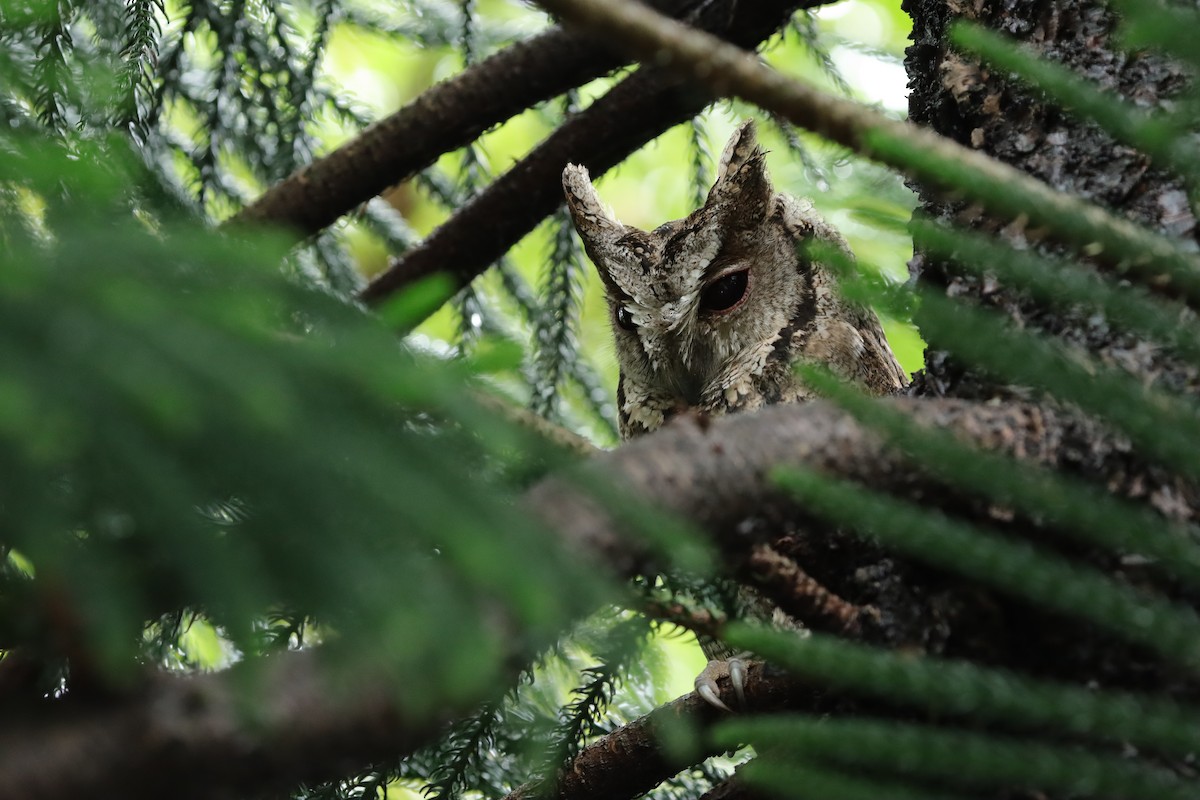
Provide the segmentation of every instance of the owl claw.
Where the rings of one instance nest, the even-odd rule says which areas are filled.
[[[695,691],[698,696],[710,705],[724,711],[732,713],[732,710],[720,699],[716,682],[702,675],[696,679],[695,686]]]
[[[747,673],[747,665],[741,658],[734,658],[727,661],[731,683],[738,698],[740,708],[745,708],[746,704],[745,692],[745,688]]]
[[[732,709],[722,701],[717,681],[728,675],[741,707],[745,708],[745,685],[747,673],[747,663],[738,657],[726,661],[712,660],[695,680],[694,684],[697,695],[710,705],[724,711],[732,713]]]

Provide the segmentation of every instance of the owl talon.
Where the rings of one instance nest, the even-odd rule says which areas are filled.
[[[728,675],[742,707],[745,705],[744,687],[746,676],[746,663],[739,658],[727,660],[710,660],[705,668],[694,681],[695,693],[710,705],[721,710],[732,713],[732,709],[721,699],[718,680]]]
[[[696,694],[702,699],[710,705],[724,711],[732,713],[732,710],[720,699],[716,683],[710,680],[705,682],[702,678],[697,678],[695,686]]]
[[[738,698],[740,708],[745,708],[746,704],[745,691],[745,687],[747,675],[747,664],[741,658],[734,658],[727,661],[731,684]]]

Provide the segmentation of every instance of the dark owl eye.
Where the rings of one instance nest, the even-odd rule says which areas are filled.
[[[617,307],[616,318],[618,326],[624,330],[631,331],[635,330],[637,326],[634,322],[630,313],[625,306],[622,305]]]
[[[720,312],[730,310],[739,303],[745,295],[748,285],[748,276],[749,270],[739,270],[725,275],[712,282],[701,292],[700,305],[701,310]]]

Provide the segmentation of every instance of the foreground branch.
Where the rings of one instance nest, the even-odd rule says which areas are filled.
[[[220,673],[187,677],[159,676],[134,694],[80,707],[69,700],[49,704],[26,716],[9,708],[0,719],[0,797],[12,799],[111,797],[133,798],[240,796],[288,788],[302,781],[332,780],[357,765],[411,751],[435,737],[445,720],[408,714],[398,708],[387,681],[378,676],[341,687],[331,685],[312,652],[283,654],[264,663],[242,664]],[[253,704],[248,706],[246,691],[253,686]]]
[[[33,716],[12,708],[0,712],[0,797],[66,800],[84,795],[126,797],[244,795],[282,788],[283,784],[334,778],[367,762],[410,752],[438,738],[445,722],[468,708],[441,708],[436,715],[416,715],[398,706],[386,680],[374,675],[342,676],[337,692],[324,680],[312,653],[283,654],[256,666],[247,664],[213,675],[156,678],[138,691],[88,707],[66,700],[41,703]],[[738,533],[738,520],[784,503],[767,474],[777,464],[805,466],[911,496],[930,492],[932,484],[841,409],[815,401],[718,419],[702,426],[686,419],[589,461],[589,475],[627,487],[629,500],[648,499],[709,531],[730,552],[743,552],[748,545]],[[936,426],[984,448],[1008,453],[1044,466],[1103,471],[1113,457],[1129,462],[1098,430],[1065,414],[1024,404],[984,405],[961,401],[896,399],[889,402],[910,414],[915,424]],[[643,574],[650,566],[650,552],[573,480],[561,476],[538,484],[524,497],[527,509],[573,546],[579,558],[620,575]],[[916,618],[919,624],[946,626],[918,604],[906,609],[904,593],[892,592],[878,608],[886,619]],[[521,651],[521,638],[513,635],[507,662],[514,673],[532,654]],[[655,754],[655,775],[678,766]],[[815,525],[807,531],[815,542],[832,534]],[[177,783],[180,773],[196,776],[191,788]],[[656,752],[656,739],[648,733],[643,745]],[[254,686],[252,704],[246,704],[246,686]],[[687,698],[674,708],[693,708]]]

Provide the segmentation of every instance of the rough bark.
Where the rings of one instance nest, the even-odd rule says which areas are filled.
[[[1060,544],[1022,519],[1006,521],[984,502],[962,497],[927,476],[875,434],[832,405],[816,402],[800,406],[775,407],[700,424],[686,420],[590,461],[590,469],[619,482],[621,495],[631,508],[641,499],[699,525],[719,545],[725,561],[781,604],[791,601],[787,569],[773,569],[767,582],[756,574],[755,545],[770,540],[803,567],[806,577],[846,607],[853,622],[839,632],[862,640],[998,665],[1045,677],[1097,680],[1103,685],[1133,687],[1155,682],[1190,692],[1151,658],[1079,624],[1064,627],[1060,618],[1018,598],[1006,597],[939,571],[916,567],[870,543],[811,520],[776,488],[767,475],[777,466],[806,467],[909,498],[937,503],[1052,549]],[[1144,491],[1146,470],[1130,453],[1127,445],[1075,414],[1029,404],[982,405],[968,401],[897,398],[891,402],[917,425],[953,432],[960,440],[1052,469],[1103,481],[1115,492],[1136,498]],[[630,546],[638,540],[612,508],[559,478],[536,486],[527,496],[532,507],[579,550],[600,553],[623,574],[654,572],[653,552]],[[799,612],[801,621],[834,630],[838,616],[819,608]],[[1094,554],[1099,568],[1124,572],[1126,579],[1143,579],[1111,555]],[[600,479],[589,474],[574,479],[590,486]],[[1188,488],[1176,483],[1176,496],[1189,497]],[[1194,502],[1179,506],[1194,516]]]
[[[1148,156],[1116,141],[1097,126],[1068,114],[1035,91],[1020,85],[948,45],[947,29],[958,18],[1002,32],[1039,56],[1065,66],[1104,89],[1144,109],[1161,110],[1185,87],[1185,75],[1178,66],[1150,51],[1127,53],[1118,46],[1119,16],[1104,2],[943,3],[936,0],[905,0],[915,24],[905,63],[910,77],[910,119],[942,135],[1013,166],[1060,191],[1073,193],[1149,229],[1195,241],[1199,232],[1179,178],[1153,167]],[[1163,389],[1194,395],[1200,382],[1195,369],[1180,362],[1168,350],[1120,330],[1094,309],[1054,310],[990,279],[978,279],[950,262],[929,257],[918,249],[909,269],[920,281],[958,299],[997,309],[1023,328],[1039,330]],[[998,218],[976,205],[944,197],[917,181],[922,216],[989,233],[1015,246],[1079,259],[1078,250],[1065,247],[1023,218]],[[1003,387],[965,368],[931,341],[925,369],[911,387],[914,395],[926,397],[990,398],[1028,396],[1020,387]],[[1166,469],[1134,458],[1116,458],[1087,472],[1099,486],[1136,486],[1140,498],[1181,494],[1187,514],[1195,515],[1195,494]],[[1086,680],[1100,670],[1113,679],[1174,686],[1159,667],[1151,667],[1132,654],[1125,659],[1090,652],[1062,668],[1063,674]],[[1052,636],[1050,623],[1039,623]]]
[[[781,406],[701,424],[687,418],[591,461],[584,474],[550,479],[529,490],[524,501],[531,514],[572,545],[579,558],[620,576],[639,574],[653,567],[653,551],[587,489],[601,480],[625,487],[632,508],[638,498],[659,503],[712,534],[724,551],[740,559],[766,527],[745,524],[747,519],[797,519],[789,547],[812,577],[852,602],[885,610],[883,617],[863,616],[858,627],[842,630],[852,638],[1027,668],[1031,672],[1055,675],[1084,663],[1092,667],[1070,674],[1109,681],[1108,663],[1130,666],[1109,641],[1074,626],[1065,633],[1019,603],[991,597],[939,575],[914,574],[875,547],[808,520],[773,487],[767,471],[778,463],[805,466],[916,498],[937,495],[943,488],[917,472],[874,433],[831,404],[817,402],[800,406]],[[369,760],[409,752],[436,739],[443,724],[470,705],[418,716],[400,707],[379,676],[339,673],[341,682],[330,685],[309,653],[282,655],[261,666],[257,682],[246,684],[243,666],[209,676],[158,677],[136,690],[84,703],[60,701],[0,711],[0,797],[66,799],[84,794],[129,797],[245,795],[276,789],[299,780],[327,780]],[[1023,404],[998,405],[949,400],[896,399],[895,405],[911,413],[916,424],[936,425],[978,445],[1058,469],[1115,475],[1127,456],[1122,445],[1067,414]],[[654,728],[626,731],[608,742],[619,751],[591,751],[607,765],[595,775],[585,767],[567,769],[562,797],[627,796],[669,776],[679,766],[659,753]],[[749,690],[767,706],[817,702],[806,687],[757,676]],[[508,663],[514,674],[529,656],[519,637],[512,637]],[[177,783],[181,772],[203,776],[192,795]],[[1021,630],[1022,638],[991,635],[1009,624]],[[247,686],[257,687],[252,706],[237,702]],[[694,698],[677,702],[668,713],[697,708]],[[1058,638],[1042,650],[1039,630]],[[711,709],[693,712],[703,721]]]
[[[1187,698],[1196,689],[1150,657],[1032,606],[896,560],[873,545],[816,523],[775,490],[766,472],[779,464],[804,466],[913,499],[933,499],[985,520],[989,510],[945,490],[837,408],[817,402],[709,422],[685,419],[595,460],[580,479],[557,478],[536,486],[525,498],[528,510],[577,547],[581,557],[625,576],[654,570],[654,554],[576,481],[614,480],[632,500],[653,501],[708,532],[737,567],[782,601],[793,592],[799,615],[864,640],[1009,667],[1030,674],[1108,686],[1145,687]],[[0,715],[0,796],[62,798],[84,794],[136,797],[184,792],[176,780],[182,769],[204,774],[206,793],[252,793],[298,779],[332,777],[348,762],[409,750],[436,737],[438,720],[410,720],[369,680],[333,697],[308,672],[307,656],[287,656],[253,726],[238,714],[228,689],[236,674],[167,680],[93,708],[62,706],[33,723],[11,711]],[[1126,58],[1112,47],[1113,16],[1100,4],[1014,2],[995,4],[907,0],[917,24],[908,63],[914,86],[912,118],[969,146],[980,148],[1060,188],[1098,200],[1132,219],[1195,238],[1197,228],[1174,180],[1149,168],[1145,159],[947,49],[943,35],[953,9],[968,13],[1144,104],[1162,103],[1182,80],[1170,65],[1148,57]],[[1176,514],[1194,522],[1197,507],[1190,487],[1138,460],[1100,426],[1061,409],[1016,402],[971,402],[1009,393],[968,373],[935,350],[914,398],[892,401],[917,423],[952,431],[962,439],[1054,469],[1087,477],[1133,499],[1163,488],[1179,499]],[[1059,315],[918,254],[912,265],[923,281],[1001,309],[1023,324],[1048,331],[1167,387],[1194,391],[1198,378],[1157,349],[1118,333],[1094,315]],[[559,797],[629,797],[670,774],[674,767],[658,747],[653,722],[636,724],[587,749],[561,776]],[[512,193],[441,240],[427,264],[453,267],[463,282],[482,268],[529,219],[470,250],[456,240],[480,235],[479,227],[557,192],[557,169],[573,155],[556,152],[528,186],[543,186],[542,195]],[[988,230],[1020,243],[1051,247],[1021,221],[989,219],[977,208],[924,195],[924,214]],[[788,540],[772,544],[792,561],[778,560],[760,548],[787,519]],[[714,714],[686,698],[654,714]],[[1034,526],[1009,526],[1011,535],[1044,537]],[[1112,559],[1103,566],[1129,580],[1134,573]],[[597,141],[631,121],[612,117],[613,126],[594,133]],[[618,157],[630,138],[592,166]],[[756,672],[750,692],[770,684]]]
[[[1149,52],[1126,54],[1114,40],[1119,17],[1102,2],[945,3],[938,0],[905,0],[915,24],[906,60],[911,87],[909,119],[953,140],[997,158],[1059,190],[1076,194],[1141,224],[1174,236],[1197,239],[1197,226],[1179,179],[1152,167],[1147,156],[1114,140],[1096,126],[1079,121],[1038,95],[949,47],[946,30],[954,19],[966,19],[1001,32],[1042,57],[1060,63],[1103,88],[1145,109],[1160,108],[1182,89],[1185,76],[1175,64]],[[1113,328],[1103,316],[1089,311],[1069,314],[1049,310],[989,281],[973,278],[951,264],[917,253],[909,267],[924,283],[1002,311],[1024,327],[1044,330],[1140,377],[1173,390],[1195,392],[1198,374],[1175,361],[1163,350]],[[989,232],[1020,248],[1031,247],[1053,253],[1063,251],[1025,220],[988,216],[977,205],[948,201],[917,182],[923,216]],[[961,368],[936,347],[927,352],[925,376],[916,388],[918,394],[965,397],[990,397],[1002,390]]]

